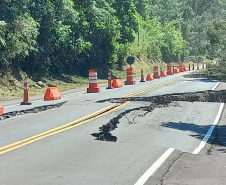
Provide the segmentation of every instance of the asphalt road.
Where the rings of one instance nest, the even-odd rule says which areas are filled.
[[[181,102],[173,103],[166,107],[155,108],[152,112],[147,112],[140,110],[130,112],[120,119],[117,129],[111,132],[113,136],[118,141],[114,142],[100,141],[96,139],[95,134],[99,133],[99,127],[107,123],[121,113],[127,110],[143,106],[148,106],[150,102],[129,102],[118,109],[112,110],[97,119],[93,118],[89,121],[83,121],[76,125],[78,119],[110,106],[114,105],[109,102],[98,103],[95,101],[111,98],[118,98],[129,94],[135,92],[134,96],[142,97],[181,92],[192,92],[211,89],[218,83],[215,81],[209,81],[205,79],[193,79],[189,78],[179,79],[184,73],[163,78],[149,82],[141,83],[138,81],[136,85],[128,86],[118,89],[107,90],[103,87],[101,93],[93,94],[87,94],[85,90],[70,92],[73,94],[65,94],[61,100],[46,102],[39,100],[37,96],[31,106],[24,106],[16,105],[21,101],[6,102],[0,103],[5,106],[5,112],[9,112],[19,110],[66,101],[61,107],[37,113],[33,113],[21,115],[3,120],[0,120],[0,185],[23,185],[27,184],[36,185],[48,185],[52,184],[57,185],[98,185],[102,184],[111,185],[117,184],[122,185],[160,184],[171,166],[183,152],[192,153],[200,144],[215,119],[221,104],[219,103]],[[62,126],[69,123],[67,127]]]

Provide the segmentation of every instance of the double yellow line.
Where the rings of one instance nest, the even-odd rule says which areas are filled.
[[[156,85],[148,88],[143,89],[139,91],[137,91],[133,93],[123,96],[122,98],[131,97],[132,97],[145,92],[151,90],[164,86],[178,81],[184,78],[185,77],[181,77],[176,79],[175,79],[167,82]]]
[[[32,143],[50,136],[60,133],[79,126],[86,123],[99,118],[105,115],[115,111],[126,105],[130,103],[129,101],[128,101],[124,103],[118,106],[119,105],[112,105],[104,108],[100,110],[88,115],[81,118],[73,121],[61,126],[55,128],[30,137],[16,142],[10,144],[2,147],[0,147],[0,155],[11,151],[21,147]],[[144,89],[124,96],[122,97],[131,97],[145,92],[156,88],[161,87],[165,85],[173,83],[182,79],[183,79],[183,77],[163,83],[147,88]]]

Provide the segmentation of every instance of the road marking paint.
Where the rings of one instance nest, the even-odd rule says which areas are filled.
[[[100,110],[88,115],[78,119],[72,122],[70,122],[64,125],[57,127],[53,129],[51,129],[51,131],[57,130],[67,126],[76,122],[78,122],[82,120],[87,119],[89,117],[93,116],[97,114],[99,114],[99,113],[111,108],[112,106],[113,108],[113,105],[109,105],[111,106],[108,106]],[[13,143],[0,148],[0,150],[6,148],[8,146],[14,145],[20,142],[20,141]],[[48,133],[50,130],[44,132],[43,132],[40,134],[36,135],[37,137],[44,134]],[[32,138],[30,137],[28,138],[27,139],[28,139]],[[25,141],[26,139],[22,140]],[[34,137],[33,135],[32,137]]]
[[[204,137],[199,146],[194,150],[192,154],[198,154],[201,150],[202,149],[204,148],[207,142],[212,134],[213,131],[215,127],[218,123],[220,119],[221,115],[223,111],[224,105],[224,103],[221,103],[220,107],[218,111],[218,113],[213,123],[209,129],[207,133]]]
[[[16,149],[34,142],[53,135],[63,132],[70,129],[74,128],[83,124],[99,118],[105,115],[115,111],[126,105],[130,103],[129,100],[121,105],[114,108],[112,108],[116,105],[111,105],[107,107],[88,115],[81,118],[68,123],[59,127],[54,128],[36,135],[30,137],[4,146],[2,147],[0,147],[0,155],[11,151]],[[159,85],[153,86],[136,92],[129,94],[123,97],[130,97],[140,94],[149,90],[154,89],[158,87],[165,86],[160,84]],[[169,84],[180,80],[184,78],[185,77],[181,77],[174,80],[169,81],[164,83]],[[38,101],[43,101],[41,100],[35,100]],[[108,109],[112,109],[110,110],[108,112]],[[91,117],[93,118],[88,118]]]
[[[62,95],[62,97],[71,96],[75,94],[77,94],[81,92],[83,91],[81,91],[79,92],[73,93]],[[20,105],[21,104],[17,104],[13,105],[4,107],[4,109],[15,107]],[[32,103],[37,102],[45,101],[43,99],[39,99],[37,100],[31,101]]]
[[[4,109],[10,108],[13,107],[20,105],[21,104],[17,104],[13,105],[4,107]]]
[[[129,101],[117,107],[116,107],[111,110],[98,115],[98,112],[99,113],[104,111],[108,108],[114,107],[112,105],[98,111],[89,115],[71,122],[64,125],[41,133],[33,136],[16,142],[2,147],[0,147],[0,155],[11,151],[21,147],[32,143],[45,138],[68,130],[79,126],[88,122],[92,121],[117,110],[124,106],[125,106],[130,103]],[[94,115],[95,117],[85,120],[83,119],[87,119],[85,118],[90,117],[90,115]],[[83,122],[77,123],[82,120],[84,120]],[[97,115],[98,116],[95,116],[96,113]]]
[[[20,104],[17,104],[13,105],[4,107],[5,109],[10,108],[17,106],[21,105]],[[32,103],[36,102],[45,101],[43,100],[34,100],[36,101],[32,101]]]
[[[135,184],[136,185],[144,185],[146,181],[151,177],[149,176],[152,176],[157,170],[165,161],[171,154],[175,149],[176,148],[170,148],[166,150],[158,159],[145,173],[141,176]]]
[[[215,90],[217,88],[220,83],[219,81],[211,90]]]
[[[146,88],[142,90],[137,91],[124,96],[121,97],[123,98],[130,97],[143,93],[152,89],[153,89],[164,86],[168,84],[170,84],[178,81],[183,79],[185,77],[179,77],[181,78],[177,78],[177,79],[162,83],[148,88]]]

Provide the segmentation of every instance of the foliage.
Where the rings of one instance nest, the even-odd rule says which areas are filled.
[[[48,75],[77,74],[86,76],[88,69],[95,68],[101,71],[101,74],[106,75],[107,68],[118,69],[122,69],[125,62],[125,58],[129,55],[161,60],[165,62],[178,62],[186,55],[209,55],[215,52],[212,58],[217,56],[219,51],[224,51],[224,39],[223,32],[221,37],[216,37],[216,21],[213,26],[213,20],[216,20],[224,15],[226,2],[222,0],[199,0],[195,1],[185,0],[81,0],[37,0],[33,1],[25,0],[1,0],[0,5],[0,67],[3,74],[13,68],[20,69],[33,76]],[[212,48],[218,47],[217,51]]]

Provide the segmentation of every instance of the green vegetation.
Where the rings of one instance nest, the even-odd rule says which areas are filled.
[[[27,76],[35,81],[42,79],[54,79],[66,76],[80,76],[87,77],[89,69],[97,69],[99,78],[106,78],[107,71],[111,69],[116,76],[123,76],[122,70],[125,69],[125,58],[130,55],[137,57],[137,65],[145,68],[141,64],[150,66],[144,69],[149,70],[157,61],[163,68],[167,62],[173,62],[177,63],[191,56],[213,59],[218,58],[219,64],[223,63],[225,66],[225,20],[226,0],[162,0],[37,0],[33,1],[25,0],[0,0],[0,78],[0,85],[4,86],[3,79],[7,79],[10,84],[10,75],[14,76],[17,80],[21,81],[23,76]],[[20,73],[25,74],[20,77]],[[139,66],[136,70],[140,70]]]

